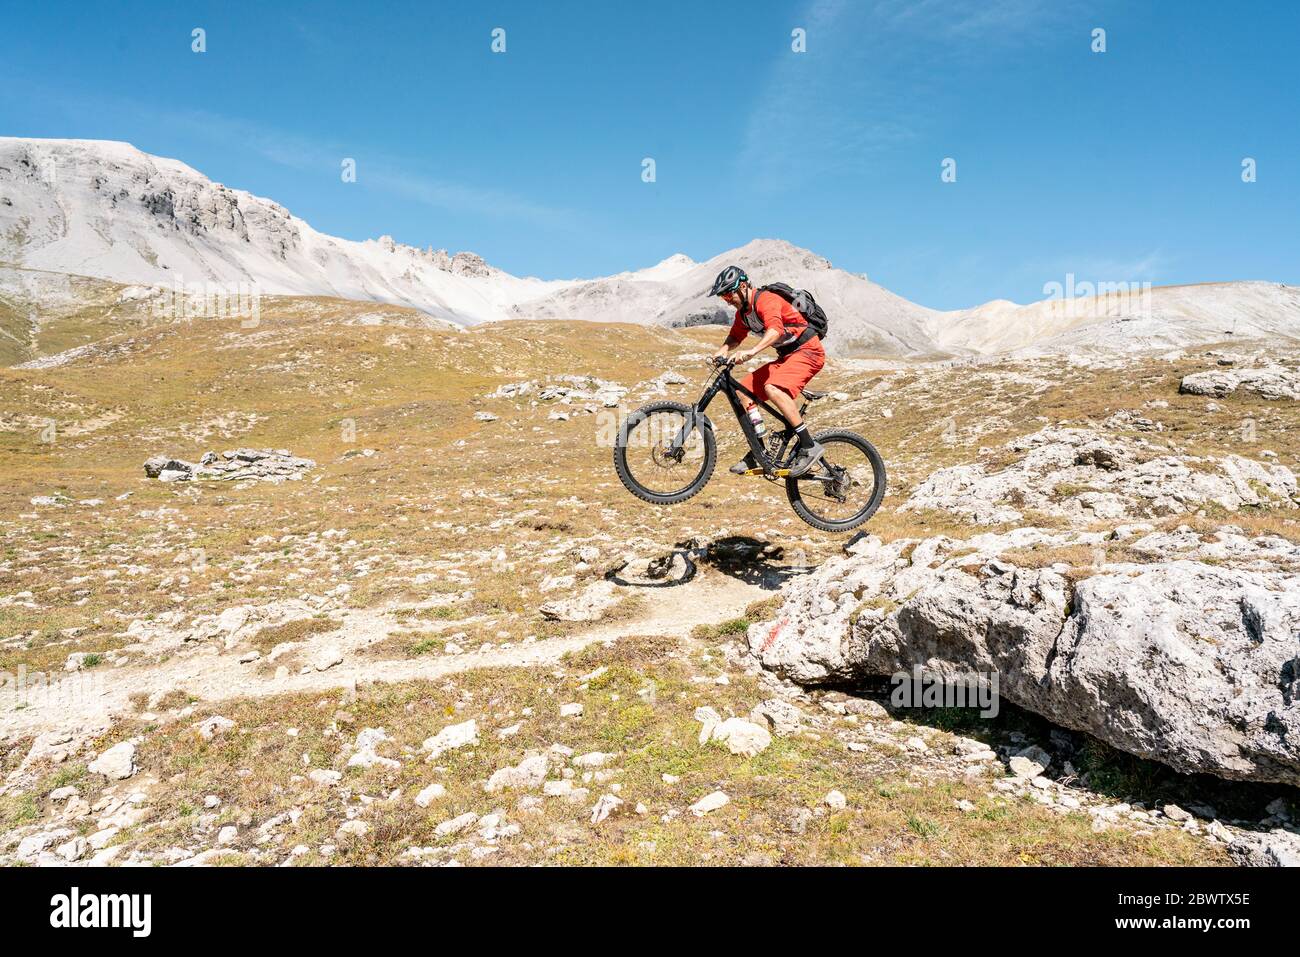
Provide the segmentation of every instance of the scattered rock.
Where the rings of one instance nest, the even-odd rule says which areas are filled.
[[[436,800],[446,795],[446,789],[442,784],[434,783],[423,789],[415,796],[414,801],[416,805],[422,808],[427,808]]]
[[[467,812],[459,816],[442,822],[435,827],[435,834],[440,837],[458,834],[474,826],[478,820],[478,816],[472,812]]]
[[[90,772],[103,775],[111,780],[120,780],[128,778],[135,774],[136,769],[134,760],[136,748],[132,742],[123,742],[104,751],[89,764],[87,768]]]
[[[600,797],[593,808],[590,820],[592,824],[599,824],[605,820],[620,807],[624,804],[623,800],[613,794],[605,794]]]
[[[715,791],[691,805],[689,809],[695,816],[700,817],[717,810],[731,803],[728,795],[721,791]]]
[[[502,768],[493,773],[484,786],[489,793],[496,793],[505,789],[532,790],[541,786],[546,776],[549,766],[547,756],[534,754],[524,758],[518,766]]]
[[[601,618],[620,601],[613,581],[601,580],[588,585],[579,595],[572,598],[545,602],[539,608],[540,615],[549,620],[579,622],[595,621]]]
[[[1008,443],[1006,449],[1024,454],[1018,462],[993,472],[981,464],[960,465],[938,470],[925,479],[900,507],[900,511],[935,510],[956,514],[985,525],[1021,522],[1030,510],[1076,522],[1187,513],[1211,503],[1230,511],[1262,504],[1293,505],[1298,493],[1295,475],[1281,464],[1266,465],[1233,454],[1214,461],[1157,453],[1141,442],[1088,429],[1051,426]]]
[[[371,830],[371,826],[368,822],[358,819],[354,819],[345,822],[339,826],[336,832],[336,838],[341,839],[348,837],[363,837]]]
[[[320,673],[343,663],[343,655],[338,647],[328,646],[318,650],[312,660],[312,667]]]
[[[217,480],[233,481],[258,480],[276,483],[288,480],[300,480],[306,472],[315,467],[316,463],[312,460],[294,456],[286,450],[256,449],[238,449],[225,452],[219,456],[212,452],[206,453],[198,464],[165,456],[154,456],[144,462],[144,470],[147,477],[168,481]]]
[[[235,722],[222,716],[214,715],[192,726],[204,741],[211,741],[235,727]]]
[[[478,743],[478,727],[475,719],[471,719],[460,724],[448,726],[435,735],[425,740],[421,748],[429,754],[427,760],[432,761],[447,752],[469,745]]]
[[[1179,392],[1184,393],[1223,399],[1239,390],[1253,393],[1269,400],[1300,399],[1300,372],[1278,366],[1252,369],[1217,369],[1187,375],[1181,380]]]
[[[774,697],[759,704],[751,711],[750,718],[760,724],[765,722],[772,733],[782,737],[797,733],[802,725],[802,714],[799,709],[790,703]]]
[[[376,752],[380,745],[391,740],[383,728],[366,728],[358,735],[354,746],[355,750],[348,760],[347,766],[369,768],[378,766],[393,769],[400,769],[401,761],[381,756]]]

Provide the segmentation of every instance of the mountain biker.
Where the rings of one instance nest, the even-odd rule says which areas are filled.
[[[736,310],[729,334],[713,358],[716,362],[730,358],[737,364],[745,363],[767,347],[777,348],[778,357],[738,381],[756,396],[769,400],[794,428],[797,441],[796,456],[790,467],[790,477],[799,477],[808,472],[824,455],[825,449],[809,435],[795,402],[802,390],[825,364],[825,352],[817,335],[805,335],[808,325],[803,315],[781,296],[771,291],[756,292],[744,271],[735,265],[724,268],[715,281],[709,295],[718,295]],[[729,470],[738,475],[759,467],[751,451]],[[738,349],[750,331],[760,336],[759,342],[750,349]],[[746,411],[753,409],[756,402],[744,398]]]

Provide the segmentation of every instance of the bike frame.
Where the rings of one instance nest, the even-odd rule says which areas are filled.
[[[712,426],[704,412],[720,391],[725,395],[733,411],[756,461],[765,465],[770,472],[778,463],[769,461],[763,441],[756,435],[740,397],[741,393],[753,400],[758,406],[778,420],[786,430],[793,430],[793,425],[779,410],[754,394],[731,375],[731,366],[725,366],[719,370],[701,397],[692,407],[692,414],[684,424],[674,441],[671,450],[676,453],[685,445],[690,433],[697,425],[697,420],[702,419],[706,426]],[[807,410],[806,400],[801,410]]]

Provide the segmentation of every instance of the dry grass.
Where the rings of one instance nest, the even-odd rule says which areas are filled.
[[[153,653],[125,633],[132,622],[189,621],[237,605],[339,592],[355,608],[425,603],[368,653],[387,659],[435,655],[454,634],[461,646],[571,634],[572,626],[541,619],[537,606],[598,580],[625,551],[745,535],[782,546],[776,570],[833,558],[847,537],[817,534],[792,516],[781,487],[724,471],[742,452],[738,430],[716,406],[721,466],[709,488],[682,506],[658,510],[631,497],[617,481],[598,426],[605,409],[556,422],[553,404],[485,397],[503,383],[575,371],[633,386],[674,368],[693,380],[669,396],[693,402],[707,375],[693,360],[722,329],[675,331],[520,322],[454,333],[409,326],[346,325],[373,304],[270,299],[257,330],[229,321],[119,324],[106,305],[50,326],[41,350],[102,337],[115,351],[53,370],[0,370],[0,585],[0,668],[59,669],[69,653],[120,650],[141,666]],[[200,701],[192,719],[157,726],[127,723],[100,744],[142,733],[141,765],[167,785],[152,790],[149,820],[119,838],[132,848],[198,847],[223,821],[242,828],[234,861],[256,859],[249,829],[290,808],[302,814],[269,848],[308,845],[312,864],[350,810],[367,815],[372,833],[340,843],[338,861],[396,862],[407,846],[438,844],[432,826],[464,810],[506,809],[525,829],[487,861],[580,863],[1219,863],[1221,855],[1182,835],[1092,834],[1086,818],[987,796],[986,782],[922,780],[901,753],[849,753],[834,737],[785,739],[748,761],[695,743],[695,706],[746,713],[764,692],[741,673],[726,686],[689,680],[726,671],[714,646],[771,612],[770,603],[680,646],[663,638],[591,649],[556,671],[495,670],[441,683],[378,688],[351,702],[338,693],[219,704],[240,731],[208,744],[188,728],[219,705]],[[1205,455],[1273,448],[1287,465],[1300,453],[1300,417],[1292,407],[1235,395],[1207,414],[1204,400],[1177,394],[1178,377],[1204,363],[1150,360],[1113,372],[1012,367],[860,373],[833,362],[816,384],[854,397],[813,407],[813,426],[855,428],[879,446],[891,470],[891,495],[866,530],[887,540],[988,531],[943,513],[899,513],[894,506],[934,468],[970,460],[1052,419],[1083,423],[1160,398],[1170,407],[1148,412],[1169,428],[1147,438]],[[620,751],[622,796],[649,809],[590,826],[590,807],[548,798],[541,815],[515,815],[513,799],[484,795],[480,782],[495,768],[558,741],[577,749]],[[144,478],[140,463],[157,452],[188,458],[239,446],[286,448],[320,463],[302,483],[167,485]],[[411,754],[400,772],[345,770],[345,744],[364,726],[383,727],[409,749],[446,724],[476,715],[487,730],[478,749],[449,755],[440,774]],[[328,631],[329,618],[310,618],[263,630],[253,642],[261,650]],[[1251,532],[1297,538],[1297,524],[1284,512],[1250,511],[1230,518]],[[661,817],[720,786],[734,803],[706,819]],[[47,811],[40,791],[0,807],[6,829]],[[301,780],[306,766],[344,769],[345,788],[322,790]],[[414,808],[409,795],[437,778],[449,795],[427,812]],[[819,810],[831,787],[848,796],[849,812]],[[1090,555],[1018,557],[1085,568]],[[525,707],[534,712],[516,737],[498,741],[494,731],[521,720]],[[632,633],[642,609],[628,602],[613,611]],[[557,717],[561,699],[585,704],[581,722]],[[577,546],[596,546],[601,558],[582,567]],[[210,792],[224,802],[214,820],[201,807]],[[585,686],[576,677],[603,665],[610,670]],[[56,421],[55,441],[42,441],[40,422]],[[572,576],[572,587],[542,590],[547,580]],[[78,782],[92,802],[100,787],[89,777]],[[974,815],[954,810],[963,797],[980,808]],[[32,505],[31,498],[56,495],[62,505]],[[158,707],[164,713],[191,701],[184,695]],[[1239,441],[1248,416],[1256,442]],[[815,813],[799,830],[793,822],[800,810]]]
[[[144,772],[172,782],[166,796],[150,807],[151,818],[121,839],[130,848],[159,850],[186,845],[228,823],[241,828],[235,853],[271,849],[277,857],[299,843],[311,848],[337,843],[336,863],[403,864],[408,846],[437,847],[469,864],[473,832],[445,838],[433,833],[438,823],[469,811],[481,815],[502,810],[523,829],[484,861],[496,864],[796,864],[1173,865],[1222,863],[1223,855],[1178,831],[1145,836],[1121,828],[1093,834],[1087,814],[1056,814],[1032,802],[990,795],[988,779],[924,778],[898,752],[852,753],[832,735],[783,737],[754,759],[697,743],[694,708],[706,704],[725,714],[745,711],[762,693],[752,680],[734,673],[726,686],[689,680],[711,662],[666,638],[626,639],[611,649],[588,649],[554,670],[501,669],[477,672],[437,686],[419,683],[374,688],[351,700],[344,695],[295,696],[222,706],[237,730],[207,743],[181,724],[150,730],[139,756]],[[588,784],[591,793],[578,803],[548,796],[536,812],[518,812],[516,793],[486,794],[481,783],[495,770],[554,744],[615,754],[610,782]],[[360,728],[383,727],[396,740],[382,752],[403,759],[401,770],[346,768],[350,742]],[[447,725],[473,716],[480,721],[480,742],[426,763],[419,742]],[[616,781],[626,805],[602,825],[590,824],[591,806]],[[731,805],[703,819],[684,811],[686,805],[718,788],[730,795]],[[300,817],[277,828],[270,844],[256,842],[254,825],[292,810]],[[303,778],[308,766],[343,770],[343,785],[326,789]],[[372,826],[366,836],[334,838],[351,808]],[[448,792],[428,809],[417,808],[410,796],[436,781]],[[828,812],[821,800],[833,788],[846,794],[847,810]],[[561,718],[559,704],[581,702],[581,719]],[[222,809],[210,816],[201,810],[207,794],[219,796]],[[519,723],[516,735],[500,740],[495,730]],[[315,850],[298,859],[305,864],[325,861]],[[974,813],[956,810],[959,799],[975,803]],[[127,725],[115,737],[147,731]],[[607,669],[597,678],[582,680],[596,666]]]

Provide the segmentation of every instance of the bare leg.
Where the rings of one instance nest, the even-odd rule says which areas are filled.
[[[783,388],[769,383],[765,388],[765,393],[768,400],[777,407],[794,428],[803,422],[795,400]]]

